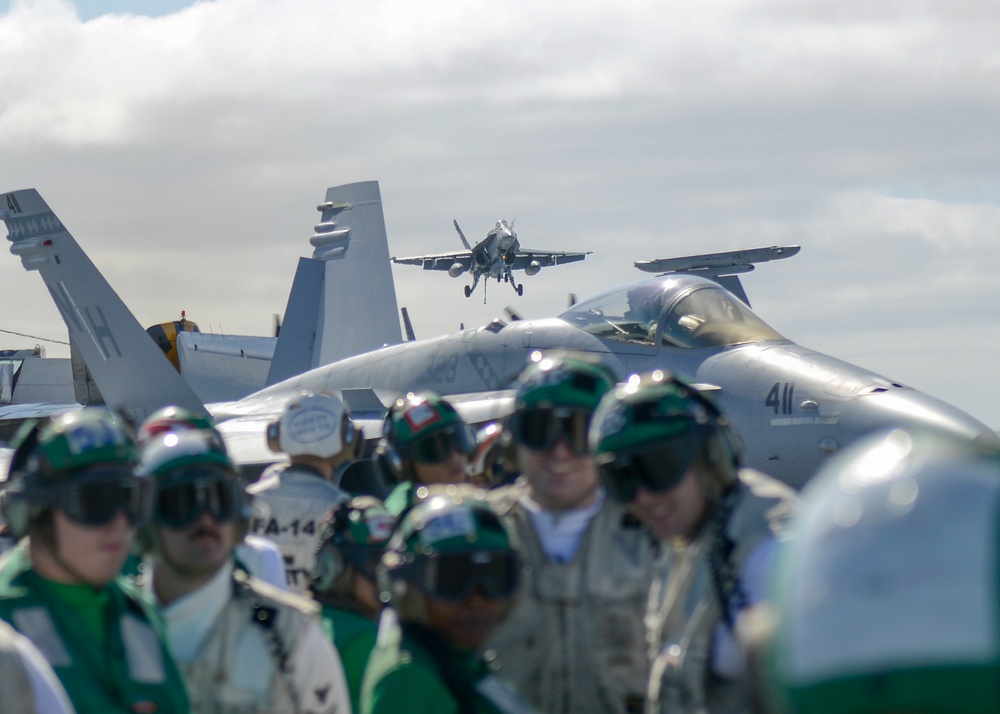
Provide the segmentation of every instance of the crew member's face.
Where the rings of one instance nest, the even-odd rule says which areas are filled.
[[[119,511],[108,523],[97,526],[88,526],[76,522],[60,510],[54,510],[53,515],[55,558],[46,558],[42,568],[36,568],[45,577],[68,584],[85,584],[98,587],[106,585],[119,574],[132,546],[135,531],[124,511]]]
[[[707,515],[708,503],[696,473],[697,466],[692,466],[675,486],[669,490],[658,492],[641,485],[637,486],[635,497],[629,505],[634,514],[662,540],[679,537],[690,540],[696,536]]]
[[[353,594],[354,598],[366,611],[373,618],[377,617],[382,605],[378,596],[378,589],[375,583],[365,576],[355,570],[353,574]]]
[[[452,484],[463,483],[467,480],[466,467],[466,457],[456,449],[452,449],[444,461],[436,463],[429,463],[414,461],[414,470],[418,483],[427,485],[436,484]]]
[[[495,600],[488,597],[478,586],[465,601],[457,603],[441,600],[425,595],[426,608],[429,628],[457,649],[473,651],[482,647],[500,624],[512,603],[511,599]]]
[[[221,523],[204,510],[192,525],[181,529],[176,529],[161,525],[156,526],[158,554],[158,567],[168,567],[187,577],[205,577],[214,574],[231,556],[236,545],[236,528],[233,519]]]
[[[517,456],[521,473],[526,477],[532,498],[546,510],[569,510],[585,506],[592,502],[599,485],[598,471],[594,459],[586,454],[578,454],[569,447],[563,437],[559,437],[553,445],[543,450],[537,451],[518,444]]]

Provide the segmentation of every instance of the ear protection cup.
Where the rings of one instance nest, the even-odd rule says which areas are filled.
[[[30,457],[35,451],[41,429],[51,420],[39,419],[28,423],[27,427],[22,427],[23,433],[17,434],[20,438],[10,459],[5,487],[0,493],[0,512],[8,526],[12,536],[18,540],[27,535],[32,522],[38,518],[46,507],[33,504],[25,491],[26,468]]]
[[[394,484],[403,482],[406,478],[403,459],[388,439],[384,438],[379,442],[374,455],[374,460],[389,482]]]
[[[324,542],[317,551],[313,568],[312,579],[312,584],[314,592],[327,592],[333,589],[335,583],[346,570],[346,563],[339,549],[328,542]]]
[[[268,448],[275,453],[281,453],[282,451],[280,445],[280,420],[275,420],[267,424],[266,431],[266,440]]]
[[[346,411],[342,418],[342,429],[341,433],[342,437],[342,442],[345,448],[353,446],[358,438],[358,430],[351,421]]]
[[[44,512],[44,507],[33,504],[19,491],[4,490],[0,495],[0,511],[13,537],[19,540],[29,533],[31,524]]]

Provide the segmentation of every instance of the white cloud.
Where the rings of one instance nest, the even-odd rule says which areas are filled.
[[[403,255],[458,247],[450,220],[457,217],[470,238],[482,234],[499,217],[513,218],[526,245],[596,251],[588,261],[526,279],[525,297],[515,302],[508,286],[489,286],[489,305],[462,298],[460,281],[401,267],[395,271],[400,299],[422,335],[485,322],[511,303],[528,316],[563,310],[569,291],[584,296],[637,277],[632,260],[781,243],[803,244],[803,253],[790,261],[763,266],[744,280],[758,311],[792,338],[861,364],[887,355],[932,377],[927,390],[948,398],[957,364],[985,364],[993,349],[984,326],[996,323],[1000,144],[997,140],[1000,8],[989,2],[936,3],[721,0],[702,2],[466,2],[214,0],[156,18],[110,14],[85,22],[62,0],[16,0],[0,22],[0,190],[36,185],[145,324],[171,318],[180,308],[233,332],[264,333],[283,306],[296,257],[307,252],[315,208],[329,184],[380,179],[392,254]],[[24,308],[6,313],[0,327],[49,336],[62,330],[39,281],[10,257],[0,261],[0,291],[13,291]],[[1000,427],[1000,394],[982,387],[957,404]],[[907,350],[921,320],[948,326],[947,337]]]

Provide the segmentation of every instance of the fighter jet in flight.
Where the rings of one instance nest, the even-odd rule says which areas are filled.
[[[426,270],[445,270],[451,277],[456,278],[467,272],[472,274],[473,284],[465,287],[465,297],[470,297],[483,276],[510,284],[519,296],[523,295],[523,284],[517,284],[513,270],[524,270],[526,275],[533,276],[544,267],[583,260],[591,252],[562,252],[521,248],[512,223],[500,219],[482,241],[473,246],[468,242],[457,221],[452,221],[464,246],[464,251],[401,258],[393,257],[392,262],[400,264],[420,265]]]

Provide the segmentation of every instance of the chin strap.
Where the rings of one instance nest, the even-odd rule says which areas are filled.
[[[742,491],[737,487],[731,487],[722,497],[711,514],[708,526],[711,539],[708,556],[714,589],[719,602],[722,618],[730,632],[734,632],[735,615],[747,607],[748,599],[740,581],[738,570],[734,566],[730,558],[736,546],[727,533],[729,521]]]

